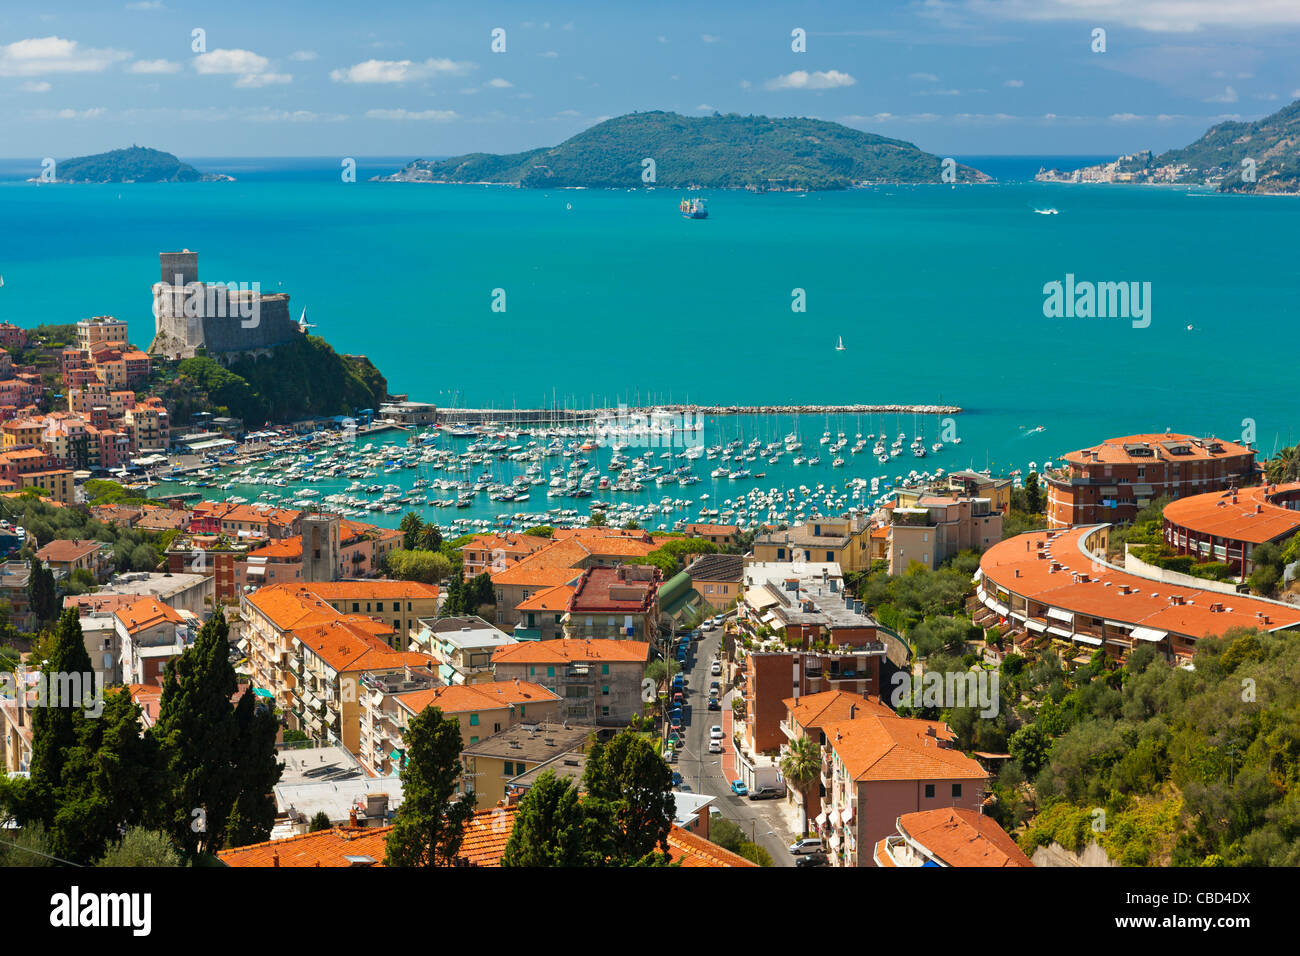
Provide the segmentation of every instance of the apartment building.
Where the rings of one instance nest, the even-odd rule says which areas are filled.
[[[1109,439],[1098,445],[1065,454],[1062,467],[1043,474],[1047,492],[1047,517],[1049,528],[1132,521],[1141,508],[1162,497],[1178,498],[1252,484],[1258,473],[1255,450],[1249,446],[1215,438],[1201,438],[1175,433],[1133,435]]]
[[[663,580],[661,571],[652,565],[622,565],[615,567],[596,567],[587,569],[574,587],[561,621],[565,639],[588,639],[631,640],[649,642],[657,641],[658,605],[658,592]]]
[[[121,678],[124,684],[161,684],[166,664],[194,643],[201,621],[193,612],[177,610],[152,598],[143,598],[115,611],[117,644],[120,648]]]
[[[407,650],[411,632],[419,627],[422,619],[436,615],[438,610],[439,587],[419,582],[384,579],[355,580],[307,583],[303,586],[342,614],[362,614],[391,625],[393,632],[392,646],[399,650]]]
[[[564,754],[584,753],[596,728],[589,724],[576,724],[571,721],[534,723],[529,721],[493,734],[465,747],[461,756],[463,767],[462,792],[474,791],[478,806],[491,806],[506,799],[508,781]]]
[[[847,573],[867,569],[870,563],[870,524],[865,516],[819,519],[783,530],[768,531],[755,537],[750,552],[746,557],[748,562],[768,563],[777,562],[836,563]]]
[[[438,677],[447,685],[465,685],[494,680],[492,656],[498,648],[516,643],[516,639],[506,634],[476,615],[463,617],[423,618],[410,628],[410,649],[430,654],[436,660]]]
[[[993,820],[979,811],[956,807],[945,807],[902,814],[896,821],[896,833],[886,837],[874,846],[873,861],[876,866],[887,868],[930,867],[977,867],[981,868],[1032,867],[1032,863],[1011,837]]]
[[[1217,561],[1227,563],[1239,578],[1247,577],[1254,569],[1253,552],[1256,547],[1264,543],[1282,544],[1300,531],[1300,483],[1261,485],[1185,497],[1171,502],[1163,509],[1163,536],[1166,544],[1177,553],[1191,556],[1199,562]]]
[[[983,551],[1002,539],[1003,515],[989,498],[958,498],[927,495],[908,495],[900,493],[885,509],[889,517],[886,551],[890,574],[902,574],[914,561],[929,569],[935,569],[945,560],[963,550]]]
[[[650,644],[633,640],[558,639],[547,641],[529,641],[500,647],[493,654],[494,673],[498,681],[519,680],[539,684],[563,698],[560,718],[608,727],[626,726],[633,716],[643,714],[642,683],[650,652]]]

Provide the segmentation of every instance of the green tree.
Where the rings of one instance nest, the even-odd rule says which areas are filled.
[[[625,729],[607,743],[595,742],[588,753],[584,774],[585,804],[591,824],[592,838],[600,845],[599,855],[612,865],[633,865],[656,851],[668,852],[667,836],[676,812],[672,790],[671,770],[652,741]]]
[[[223,614],[218,613],[202,626],[193,645],[167,664],[158,719],[152,731],[160,746],[166,789],[163,802],[163,827],[188,857],[224,849],[231,814],[240,793],[238,742],[241,734],[230,702],[237,690],[236,676],[229,660],[228,628]]]
[[[272,707],[248,689],[240,698],[232,714],[237,731],[235,746],[235,777],[239,787],[228,826],[228,843],[232,846],[244,846],[265,841],[270,838],[277,810],[273,790],[283,771],[283,765],[277,760],[275,744],[279,724]]]
[[[42,623],[52,621],[58,616],[57,595],[53,573],[40,559],[32,559],[28,587],[29,601],[32,612],[38,621]],[[50,540],[54,539],[51,533]]]
[[[0,837],[0,868],[21,867],[50,867],[60,865],[59,861],[54,858],[53,847],[43,825],[39,821],[25,826],[18,830],[6,829]]]
[[[332,825],[328,816],[323,810],[317,812],[310,821],[309,832],[317,832],[331,829]]]
[[[414,550],[418,547],[419,535],[424,525],[420,515],[415,512],[407,512],[403,517],[399,525],[399,529],[403,535],[402,549],[409,551]]]
[[[744,842],[736,852],[740,856],[761,867],[773,867],[773,861],[766,849],[753,842]]]
[[[502,867],[574,867],[598,865],[598,861],[588,847],[585,815],[577,790],[568,779],[558,779],[551,770],[540,775],[521,800],[516,810],[512,831],[501,860]]]
[[[181,857],[166,833],[141,827],[130,827],[123,835],[121,839],[112,845],[96,864],[100,867],[112,867],[173,868],[181,866]]]
[[[427,550],[437,552],[441,547],[443,539],[442,533],[439,527],[433,523],[428,523],[423,526],[419,533],[418,540],[418,547],[423,550]]]
[[[396,813],[386,846],[386,865],[412,867],[451,866],[458,855],[467,822],[473,816],[474,798],[472,792],[456,798],[456,786],[462,770],[460,755],[463,747],[458,720],[444,718],[440,708],[432,707],[426,709],[410,721],[404,737],[408,750],[400,775],[403,788],[403,803]]]
[[[64,687],[73,679],[83,681],[94,672],[85,647],[78,611],[71,607],[63,613],[39,664],[47,690],[45,703],[32,709],[32,752],[29,781],[18,791],[20,798],[18,818],[23,824],[40,821],[47,829],[53,824],[58,807],[57,799],[64,780],[64,768],[70,753],[78,742],[80,723],[86,719],[82,709],[85,702],[64,700],[65,694],[60,689],[51,694],[51,689]]]
[[[781,772],[784,778],[801,792],[803,799],[803,835],[807,837],[809,830],[809,817],[808,812],[816,785],[819,781],[821,772],[822,756],[820,745],[805,735],[792,742],[780,762]]]

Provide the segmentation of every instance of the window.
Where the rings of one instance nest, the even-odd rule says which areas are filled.
[[[473,736],[470,740],[471,745],[472,744],[477,744],[479,740],[479,736]]]
[[[608,685],[602,685],[602,696],[608,696],[610,692]]]
[[[479,726],[479,713],[471,713],[470,718],[470,726]]]
[[[605,706],[607,707],[602,707],[602,716],[609,716],[610,711],[609,707]]]
[[[785,558],[785,548],[777,548],[777,557],[778,561],[783,561]]]
[[[525,773],[527,768],[525,763],[521,761],[516,764],[516,770],[517,774],[521,774]]]
[[[958,783],[952,784],[952,796],[955,798],[960,798],[962,795],[962,785]]]
[[[384,608],[384,605],[382,601],[376,603],[376,609],[375,607],[376,612],[383,612]]]
[[[494,723],[494,733],[498,733],[502,730],[501,725],[500,722]]]
[[[510,761],[506,761],[504,764],[504,774],[507,776],[514,776],[514,764]]]
[[[353,602],[352,607],[352,611],[355,613],[359,612],[359,602]]]
[[[927,784],[925,787],[925,796],[928,800],[934,798],[935,794],[935,785],[931,784]]]
[[[831,563],[834,559],[833,551],[829,550],[826,553],[826,561]]]
[[[605,663],[607,664],[602,664],[602,675],[608,675],[610,672],[609,668],[609,664]]]
[[[552,679],[555,675],[555,670],[554,666],[547,666],[547,672],[546,676]]]
[[[536,670],[535,666],[530,665],[529,670],[529,676],[535,676]]]

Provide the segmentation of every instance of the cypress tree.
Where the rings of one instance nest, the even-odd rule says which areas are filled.
[[[193,645],[171,661],[166,669],[158,721],[152,730],[161,750],[161,760],[166,779],[166,802],[161,826],[188,856],[223,849],[231,812],[241,789],[236,775],[239,732],[231,701],[237,689],[236,675],[229,661],[228,628],[224,616],[219,610],[200,630]]]
[[[277,760],[275,746],[278,722],[271,707],[259,701],[250,688],[242,696],[234,711],[234,717],[238,732],[236,744],[236,779],[239,788],[228,829],[228,843],[232,846],[243,846],[269,840],[277,809],[272,789],[281,777],[283,765]]]
[[[459,722],[444,718],[440,709],[432,706],[412,719],[404,736],[408,760],[402,768],[403,802],[397,812],[386,845],[386,866],[424,867],[452,865],[459,852],[466,823],[473,814],[474,796],[468,793],[453,803],[461,770],[460,756],[462,745]]]
[[[56,797],[57,807],[50,835],[57,854],[73,860],[88,862],[100,858],[128,827],[141,823],[157,797],[154,784],[157,767],[157,747],[152,738],[140,735],[140,708],[124,689],[108,695],[101,717],[80,720],[77,745],[69,751],[63,773],[63,783]]]
[[[74,677],[83,682],[94,672],[85,646],[77,609],[71,607],[61,615],[48,647],[48,659],[38,662],[47,688],[44,701],[30,711],[32,723],[32,753],[29,784],[19,790],[18,815],[23,822],[39,821],[48,829],[53,823],[57,806],[57,794],[63,782],[64,767],[70,752],[78,743],[79,725],[85,719],[82,701],[54,700],[48,689],[55,686],[68,686],[63,682]]]
[[[541,774],[519,803],[510,836],[501,860],[502,867],[574,867],[598,865],[599,861],[590,850],[586,836],[584,811],[576,788],[566,779],[562,780],[549,770]]]

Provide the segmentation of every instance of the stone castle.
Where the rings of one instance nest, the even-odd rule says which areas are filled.
[[[256,284],[201,283],[198,278],[198,254],[187,250],[160,253],[161,280],[152,286],[155,335],[149,354],[175,359],[194,357],[201,350],[215,360],[225,363],[243,355],[264,353],[303,334],[304,328],[289,315],[289,295],[282,293],[262,294]]]

